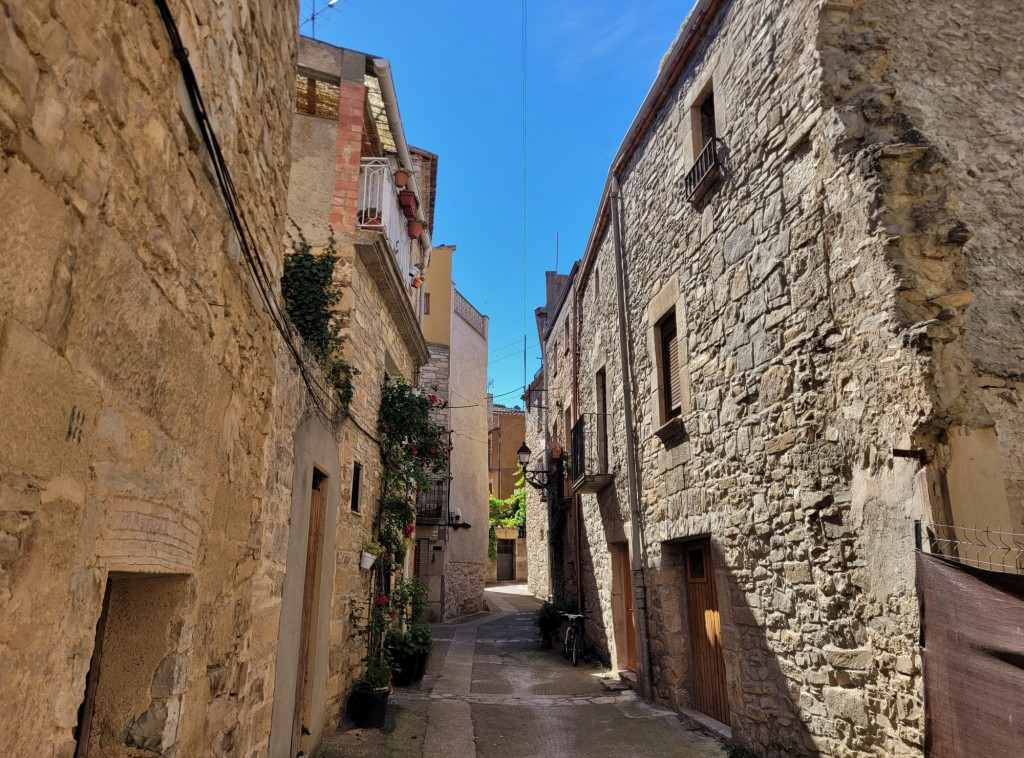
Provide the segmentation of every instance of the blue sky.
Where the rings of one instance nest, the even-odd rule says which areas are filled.
[[[583,253],[611,159],[656,74],[661,60],[692,5],[692,0],[534,0],[526,2],[526,145],[523,139],[523,0],[492,2],[343,0],[317,17],[316,38],[390,59],[408,142],[440,155],[433,242],[457,245],[453,273],[457,288],[490,319],[489,376],[497,402],[518,405],[523,383],[524,287],[524,249],[526,257],[527,368],[530,378],[540,364],[532,312],[543,300],[544,271],[555,267],[556,233],[559,240],[558,270],[565,273]],[[309,36],[311,0],[300,0],[300,31]],[[527,190],[524,248],[524,178]]]

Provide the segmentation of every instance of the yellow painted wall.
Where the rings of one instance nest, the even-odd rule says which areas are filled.
[[[452,285],[452,257],[456,246],[435,246],[432,250],[424,281],[425,295],[429,296],[430,308],[423,318],[423,333],[427,342],[433,344],[450,345],[453,283]]]

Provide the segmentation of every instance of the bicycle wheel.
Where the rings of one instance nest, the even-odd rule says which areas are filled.
[[[569,658],[571,657],[571,652],[573,648],[575,636],[575,628],[571,625],[567,628],[563,648],[563,653],[564,657]]]
[[[571,659],[574,666],[578,666],[578,660],[583,657],[583,648],[582,635],[576,633],[573,637],[573,642],[571,654]]]

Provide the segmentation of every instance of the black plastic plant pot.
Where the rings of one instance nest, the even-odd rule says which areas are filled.
[[[417,654],[406,654],[408,655],[396,656],[395,661],[396,666],[392,671],[392,684],[396,686],[410,686],[416,681],[417,661]]]
[[[390,689],[376,690],[357,688],[350,695],[348,706],[349,715],[355,725],[360,728],[382,728],[385,723],[388,698],[390,694]]]
[[[414,680],[416,682],[421,681],[424,677],[429,659],[429,652],[419,653],[416,663],[416,668]]]

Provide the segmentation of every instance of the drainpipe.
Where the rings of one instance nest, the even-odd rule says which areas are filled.
[[[373,59],[373,66],[379,82],[389,126],[393,135],[401,164],[409,173],[411,188],[418,199],[421,197],[411,157],[405,137],[389,62],[385,59]],[[420,269],[421,276],[428,266],[432,246],[422,205],[417,210],[415,218],[423,223],[423,230],[419,237],[423,252]],[[422,286],[420,298],[422,299]]]
[[[647,701],[653,700],[653,687],[649,643],[647,609],[647,595],[645,583],[641,541],[639,493],[636,472],[636,439],[632,403],[632,392],[627,350],[626,308],[625,285],[623,270],[623,253],[620,223],[620,190],[617,178],[613,173],[611,177],[610,212],[612,217],[618,320],[618,335],[623,392],[623,403],[626,432],[626,457],[627,481],[631,526],[631,570],[635,597],[634,608],[637,629],[639,681],[642,697]]]

